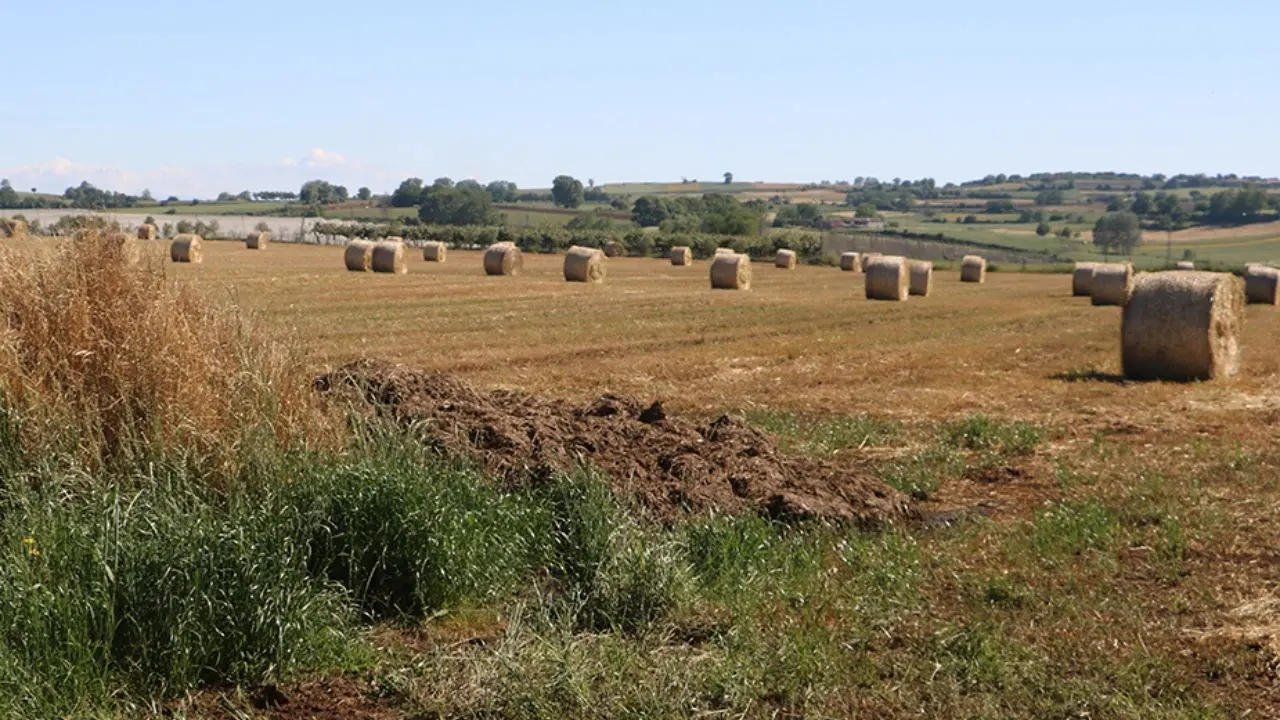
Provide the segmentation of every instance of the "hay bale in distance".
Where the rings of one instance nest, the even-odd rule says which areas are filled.
[[[191,234],[183,234],[175,237],[171,247],[171,262],[198,264],[202,262],[202,239],[199,235]]]
[[[626,254],[626,249],[624,245],[617,241],[609,241],[604,245],[603,252],[605,256],[609,258],[625,256]]]
[[[6,238],[19,238],[27,235],[29,231],[29,226],[27,222],[20,218],[0,218],[0,235]]]
[[[865,293],[867,299],[904,302],[908,299],[910,283],[910,268],[905,257],[876,255],[865,260],[864,268],[865,278]]]
[[[841,254],[840,265],[842,271],[851,272],[860,272],[862,268],[862,263],[860,254],[856,252],[846,252]]]
[[[1074,267],[1072,278],[1072,295],[1076,297],[1089,297],[1092,293],[1092,288],[1094,268],[1097,263],[1091,262],[1077,262]]]
[[[1127,304],[1132,291],[1134,274],[1132,265],[1128,263],[1098,263],[1093,266],[1091,285],[1092,306],[1123,306]]]
[[[500,242],[491,246],[486,250],[483,262],[485,273],[491,276],[515,276],[521,274],[523,269],[523,258],[521,250],[512,242]]]
[[[1124,375],[1130,379],[1187,381],[1216,379],[1235,375],[1239,368],[1239,347],[1243,318],[1244,293],[1241,280],[1229,274],[1183,271],[1140,274],[1135,280],[1132,294],[1123,312],[1122,327],[1122,361]]]
[[[594,248],[573,246],[566,253],[563,270],[566,282],[600,283],[604,281],[606,273],[606,253]]]
[[[872,258],[883,256],[878,252],[866,252],[861,254],[860,259],[860,265],[859,267],[860,271],[865,273],[868,261]]]
[[[1176,263],[1175,269],[1181,271],[1187,271],[1196,270],[1194,262],[1188,261],[1180,261]]]
[[[1248,304],[1261,304],[1276,305],[1280,297],[1280,270],[1271,267],[1259,265],[1248,265],[1244,277],[1246,300]]]
[[[794,269],[797,267],[798,257],[795,251],[787,249],[780,249],[777,253],[775,261],[775,267],[782,269]]]
[[[444,242],[431,241],[424,244],[423,249],[423,257],[425,261],[430,262],[445,263],[447,256],[447,246]]]
[[[748,256],[740,254],[722,254],[718,253],[712,261],[710,271],[711,289],[750,290],[752,278],[751,262]]]
[[[374,243],[366,240],[353,240],[347,246],[344,253],[344,262],[347,270],[355,272],[369,272],[372,267],[372,258]]]
[[[156,240],[159,236],[159,229],[156,225],[149,223],[145,223],[137,229],[137,239],[142,240]]]
[[[927,297],[932,293],[933,285],[933,262],[912,260],[909,263],[909,295]]]
[[[962,261],[961,274],[961,282],[974,283],[984,283],[987,267],[986,259],[980,256],[970,255],[964,257]]]
[[[380,273],[387,273],[401,275],[406,274],[408,270],[403,242],[389,238],[375,244],[372,249],[370,267],[373,272]]]
[[[691,248],[686,246],[673,246],[670,252],[670,261],[673,266],[688,266],[692,264],[693,258],[693,254]]]
[[[729,247],[718,247],[715,252],[715,255],[733,255],[737,254],[733,248]]]
[[[141,257],[140,247],[134,234],[123,232],[116,232],[109,235],[111,250],[119,253],[125,263],[131,265],[136,264],[140,261]]]
[[[265,249],[269,241],[269,233],[265,232],[255,231],[248,234],[246,241],[246,249]]]

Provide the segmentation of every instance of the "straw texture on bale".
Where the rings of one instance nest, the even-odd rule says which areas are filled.
[[[961,281],[971,283],[984,283],[987,267],[986,259],[979,256],[970,255],[963,257],[961,271]]]
[[[1132,265],[1128,263],[1096,263],[1093,269],[1091,285],[1092,306],[1123,306],[1127,304],[1132,291],[1134,274]]]
[[[189,234],[177,235],[171,245],[171,260],[176,263],[187,263],[198,264],[202,262],[202,239],[199,235]]]
[[[1078,297],[1089,297],[1092,293],[1093,274],[1096,263],[1092,262],[1077,262],[1074,267],[1072,279],[1072,295]]]
[[[1278,300],[1278,290],[1280,290],[1280,271],[1275,268],[1259,265],[1249,265],[1244,275],[1246,301],[1250,304],[1261,304],[1276,305]]]
[[[609,258],[620,257],[626,255],[626,251],[625,247],[622,243],[615,241],[608,241],[603,248],[604,255]]]
[[[866,252],[861,254],[860,259],[860,270],[865,273],[868,261],[873,258],[882,256],[882,254],[878,252]]]
[[[445,263],[447,256],[447,247],[445,243],[441,242],[432,241],[426,243],[423,247],[423,257],[425,261],[430,262]]]
[[[687,266],[692,264],[693,256],[691,248],[684,246],[676,246],[671,248],[670,255],[670,261],[673,266]]]
[[[747,255],[733,254],[717,254],[711,264],[710,273],[711,289],[750,290],[752,279],[752,272],[750,259]]]
[[[862,266],[860,253],[855,252],[846,252],[841,254],[840,265],[842,271],[850,272],[861,271]]]
[[[1244,298],[1242,282],[1231,274],[1183,271],[1140,274],[1135,280],[1132,294],[1123,312],[1122,327],[1122,361],[1124,376],[1137,380],[1171,380],[1175,381],[1208,380],[1232,376],[1238,373]]]
[[[909,262],[909,295],[927,297],[932,293],[933,285],[933,262],[913,260]]]
[[[729,247],[718,247],[715,252],[715,255],[733,255],[737,254],[733,248]]]
[[[572,246],[566,254],[563,268],[565,280],[569,282],[600,283],[604,281],[606,273],[606,253],[594,248]]]
[[[370,266],[373,272],[380,273],[386,273],[402,275],[408,273],[404,243],[389,238],[375,244],[372,249]]]
[[[269,241],[269,233],[256,231],[248,234],[246,241],[246,249],[265,249]]]
[[[511,242],[500,242],[489,247],[486,251],[483,262],[485,273],[492,276],[512,276],[521,274],[523,267],[523,257],[520,249]]]
[[[908,299],[910,282],[908,262],[905,258],[898,256],[875,256],[866,260],[864,265],[865,279],[865,293],[867,299],[903,302]]]
[[[783,269],[796,269],[798,260],[797,254],[794,250],[782,249],[777,252],[775,263],[775,267]]]
[[[0,218],[0,234],[7,238],[14,238],[24,236],[28,233],[29,229],[28,223],[25,220],[17,218],[10,219]]]
[[[1180,261],[1176,263],[1176,270],[1182,271],[1195,270],[1195,266],[1194,262],[1188,261]]]
[[[159,230],[155,224],[145,223],[137,229],[137,238],[141,240],[156,240],[159,236]]]
[[[374,243],[366,240],[353,240],[348,245],[344,253],[344,262],[347,270],[357,272],[369,272],[372,267],[372,258]]]
[[[120,254],[126,264],[137,264],[141,258],[140,248],[134,235],[126,232],[119,232],[108,235],[111,242],[107,245],[111,250]]]

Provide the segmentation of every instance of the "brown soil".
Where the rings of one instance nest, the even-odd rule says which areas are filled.
[[[820,518],[874,525],[905,518],[911,513],[907,497],[861,471],[780,453],[774,439],[727,415],[703,426],[667,415],[660,403],[606,394],[583,406],[507,390],[481,391],[451,375],[423,372],[383,361],[361,360],[317,378],[316,390],[354,403],[357,408],[418,427],[443,453],[473,459],[490,473],[514,485],[541,481],[584,464],[601,469],[619,495],[636,499],[661,521],[671,521],[684,512],[759,513],[781,520]]]

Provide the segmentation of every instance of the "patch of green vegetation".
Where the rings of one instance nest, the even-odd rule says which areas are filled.
[[[748,421],[763,430],[778,436],[782,448],[787,451],[818,457],[827,457],[843,450],[886,446],[900,440],[904,431],[900,423],[864,415],[856,416],[843,416],[821,419],[803,419],[792,413],[769,410],[755,410],[747,414]]]

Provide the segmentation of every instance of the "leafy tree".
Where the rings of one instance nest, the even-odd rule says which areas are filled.
[[[346,202],[349,198],[349,191],[344,185],[332,186],[331,201],[339,203]]]
[[[21,200],[17,192],[13,188],[8,179],[0,180],[0,207],[5,208],[15,208],[21,206]]]
[[[498,203],[512,203],[517,201],[517,197],[518,189],[515,183],[506,181],[492,181],[485,187],[493,202]]]
[[[1111,213],[1122,212],[1125,210],[1125,204],[1122,198],[1112,198],[1107,207],[1107,211]]]
[[[1011,200],[988,200],[986,208],[987,214],[1004,214],[1016,212],[1016,207]]]
[[[673,214],[668,202],[661,198],[647,196],[643,196],[636,200],[631,213],[633,222],[642,227],[658,227]]]
[[[484,186],[474,179],[465,179],[456,183],[455,187],[462,189],[467,189],[484,190]]]
[[[1130,211],[1139,216],[1145,216],[1151,214],[1155,206],[1151,196],[1145,192],[1141,192],[1135,198],[1130,207]]]
[[[875,218],[879,216],[877,208],[873,203],[862,203],[857,206],[855,210],[855,217],[860,218]]]
[[[1259,188],[1248,187],[1239,189],[1233,189],[1215,193],[1211,196],[1206,216],[1207,221],[1214,224],[1230,224],[1252,222],[1268,203],[1265,191]]]
[[[264,221],[256,224],[255,227],[255,231],[260,232],[265,232],[269,233],[271,230],[270,226]]]
[[[1069,226],[1063,226],[1057,233],[1058,237],[1065,239],[1069,239],[1073,236],[1073,232]]]
[[[369,201],[372,197],[372,193],[369,187],[360,187],[357,192],[357,199],[365,202]]]
[[[723,175],[724,179],[724,184],[728,185],[733,183],[734,177],[733,173],[729,172],[725,172]]]
[[[454,181],[447,177],[439,177],[434,180],[432,184],[433,186],[452,187],[454,186]]]
[[[394,207],[411,207],[420,203],[423,195],[424,186],[423,182],[420,178],[412,177],[403,181],[394,192],[391,198],[391,205]]]
[[[1037,195],[1034,201],[1036,205],[1041,206],[1058,205],[1062,205],[1064,201],[1064,197],[1062,191],[1057,189],[1052,189],[1041,192]]]
[[[552,195],[556,205],[570,209],[579,207],[584,201],[584,188],[580,181],[568,175],[560,175],[554,179],[552,187]]]
[[[794,226],[819,228],[823,219],[821,209],[815,203],[798,203],[784,206],[778,210],[774,223],[775,227],[790,227]]]
[[[491,198],[487,191],[479,187],[456,187],[444,184],[434,184],[423,193],[419,217],[423,223],[445,225],[483,225],[492,224],[494,217]]]
[[[1049,235],[1052,230],[1050,225],[1046,222],[1042,222],[1037,226],[1035,231],[1037,235],[1041,237],[1045,237]]]
[[[313,180],[304,184],[298,194],[299,200],[303,203],[309,205],[321,205],[344,201],[348,195],[345,187],[335,186],[323,180]]]
[[[572,218],[565,226],[566,229],[575,230],[597,230],[606,231],[612,229],[612,223],[607,218],[595,213],[582,213]]]
[[[189,234],[195,232],[195,226],[190,220],[179,220],[176,226],[176,230],[177,234]]]
[[[1172,217],[1180,211],[1180,203],[1178,197],[1172,194],[1162,194],[1157,194],[1155,203],[1160,214]]]
[[[1093,231],[1093,243],[1103,250],[1104,254],[1114,252],[1131,255],[1133,250],[1142,241],[1142,230],[1139,218],[1135,213],[1121,211],[1109,213],[1098,219]]]

